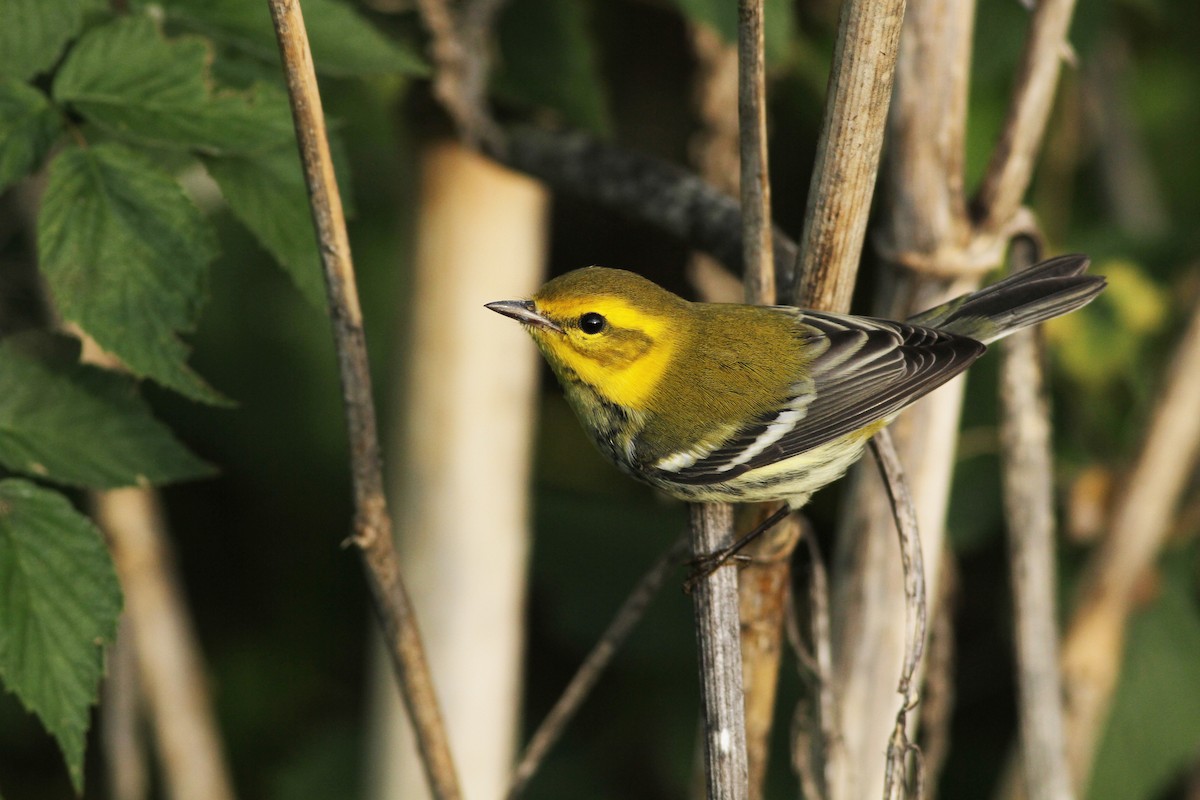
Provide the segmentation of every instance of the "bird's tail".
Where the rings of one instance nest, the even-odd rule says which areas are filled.
[[[1074,311],[1092,300],[1104,289],[1106,282],[1103,277],[1084,275],[1090,260],[1084,255],[1072,254],[1046,260],[973,293],[962,296],[913,317],[908,321],[923,326],[941,329],[989,343],[1020,329]]]

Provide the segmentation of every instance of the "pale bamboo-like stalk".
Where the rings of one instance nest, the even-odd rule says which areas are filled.
[[[1009,547],[1010,573],[1013,596],[1018,675],[1020,739],[1026,795],[1031,800],[1070,800],[1074,797],[1066,757],[1057,620],[1053,469],[1050,447],[1050,421],[1044,393],[1037,331],[1017,331],[1004,341],[1001,368],[1002,442],[1005,455],[1003,478]]]
[[[748,772],[746,751],[745,722],[737,597],[737,568],[735,562],[729,561],[695,583],[693,602],[700,656],[699,663],[702,703],[706,791],[708,800],[745,800],[748,796]],[[727,504],[711,503],[691,505],[691,539],[693,555],[700,558],[719,551],[732,543],[733,531],[732,507]]]
[[[170,796],[178,800],[232,800],[234,792],[214,716],[198,647],[175,572],[157,495],[153,489],[135,487],[94,493],[95,519],[108,536],[124,594],[126,621],[121,632],[132,636],[132,648],[136,654],[137,676],[161,760],[163,777]]]
[[[401,577],[384,490],[377,428],[361,312],[342,206],[334,174],[320,98],[301,9],[298,0],[268,0],[280,50],[323,268],[342,384],[350,446],[355,519],[351,543],[359,549],[384,637],[416,736],[433,795],[442,800],[461,796],[450,749],[413,609]]]
[[[1106,537],[1089,562],[1079,592],[1079,601],[1067,626],[1062,655],[1066,700],[1068,755],[1074,783],[1083,795],[1107,718],[1122,659],[1127,624],[1134,605],[1137,581],[1152,567],[1171,529],[1170,519],[1200,458],[1200,349],[1200,308],[1198,304],[1171,362],[1160,397],[1136,461],[1111,514]]]
[[[125,602],[105,695],[104,740],[111,771],[109,788],[115,800],[140,800],[149,793],[150,777],[138,728],[144,714],[153,733],[164,781],[172,798],[179,800],[231,800],[236,797],[205,674],[205,666],[177,572],[158,493],[151,487],[131,487],[92,493],[93,515],[109,541]],[[124,370],[119,360],[99,347],[86,333],[69,324],[72,333],[82,339],[81,361],[113,370]]]
[[[508,784],[519,725],[529,537],[529,481],[538,378],[536,356],[523,331],[481,308],[496,299],[530,296],[542,280],[545,262],[547,193],[539,183],[500,166],[457,141],[437,141],[421,148],[412,281],[403,298],[404,371],[403,392],[392,400],[395,435],[388,452],[390,496],[396,501],[400,553],[444,700],[444,713],[467,797],[500,797]],[[375,721],[370,797],[417,799],[426,795],[409,728],[382,649],[378,647],[374,699],[370,704]]]
[[[127,616],[123,615],[119,623],[117,638],[108,651],[106,661],[107,675],[102,685],[100,724],[100,734],[106,766],[108,793],[112,800],[145,800],[149,795],[150,774],[140,716],[140,692],[137,659],[132,640],[133,631]]]

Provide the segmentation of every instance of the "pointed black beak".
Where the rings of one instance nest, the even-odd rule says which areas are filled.
[[[542,315],[536,311],[533,301],[526,300],[524,301],[500,301],[488,303],[485,307],[498,313],[516,320],[526,325],[562,333],[563,329],[557,324]]]

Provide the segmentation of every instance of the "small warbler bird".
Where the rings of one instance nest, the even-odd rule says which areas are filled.
[[[623,471],[679,499],[702,502],[759,502],[783,500],[791,510],[803,506],[814,492],[841,476],[862,454],[869,439],[910,404],[958,374],[983,354],[987,344],[1012,332],[1080,308],[1103,291],[1105,279],[1084,275],[1089,259],[1077,254],[1046,261],[902,322],[793,308],[690,302],[631,272],[599,267],[579,269],[549,281],[529,300],[491,302],[485,307],[523,323],[555,373],[575,414],[600,450]]]

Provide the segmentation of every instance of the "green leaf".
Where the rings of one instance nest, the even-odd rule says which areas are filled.
[[[8,388],[0,396],[0,463],[12,470],[45,477],[61,483],[94,488],[110,488],[142,484],[158,484],[212,474],[212,468],[188,452],[163,424],[154,419],[130,378],[77,362],[78,346],[64,346],[73,340],[55,339],[48,355],[41,336],[22,335],[0,341],[0,384]]]
[[[354,76],[395,74],[413,76],[426,76],[431,71],[414,47],[405,47],[387,38],[349,5],[331,0],[305,0],[302,4],[306,27],[318,72],[327,75]],[[267,3],[242,0],[165,0],[161,3],[171,21],[209,36],[215,40],[273,62],[278,60],[278,47]]]
[[[167,41],[148,16],[129,16],[90,31],[72,50],[54,81],[53,97],[115,136],[141,144],[162,147],[185,148],[213,154],[228,153],[249,155],[267,151],[294,140],[290,111],[278,93],[214,92],[209,76],[210,46],[197,36]]]
[[[103,645],[114,640],[122,599],[112,562],[99,531],[60,494],[20,479],[0,479],[0,587],[0,677],[55,738],[62,750],[75,791],[82,794],[85,737],[89,722],[89,707],[96,702],[98,684],[103,671]]]
[[[38,241],[42,269],[62,318],[79,324],[100,346],[122,360],[135,375],[147,377],[194,399],[212,403],[227,402],[185,364],[189,350],[176,335],[193,331],[205,293],[208,268],[216,253],[215,237],[206,219],[171,177],[122,145],[111,143],[88,148],[68,147],[52,163],[38,223]]]
[[[1160,797],[1172,779],[1192,764],[1200,748],[1200,682],[1197,678],[1197,666],[1200,662],[1200,612],[1194,592],[1192,569],[1196,555],[1193,548],[1188,557],[1178,551],[1163,560],[1161,591],[1153,606],[1132,618],[1122,670],[1109,721],[1097,757],[1088,795],[1091,800],[1131,800]]]
[[[303,296],[316,308],[323,309],[326,304],[323,280],[307,192],[300,167],[298,152],[293,145],[253,158],[205,158],[206,168],[219,186],[232,212],[285,269]]]
[[[0,78],[0,190],[37,168],[62,129],[61,117],[40,91],[20,81]]]
[[[496,90],[501,95],[524,104],[548,107],[557,111],[572,125],[605,135],[611,128],[611,122],[586,9],[580,0],[515,0],[504,10],[499,29],[502,54],[496,76]]]
[[[694,23],[710,27],[725,41],[732,44],[737,42],[737,3],[730,0],[671,0],[685,18]],[[795,28],[794,10],[789,0],[764,0],[764,47],[768,65],[773,65],[787,57]]]
[[[80,32],[85,4],[82,0],[0,0],[0,73],[1,77],[27,79],[45,71],[54,65],[66,44]]]

